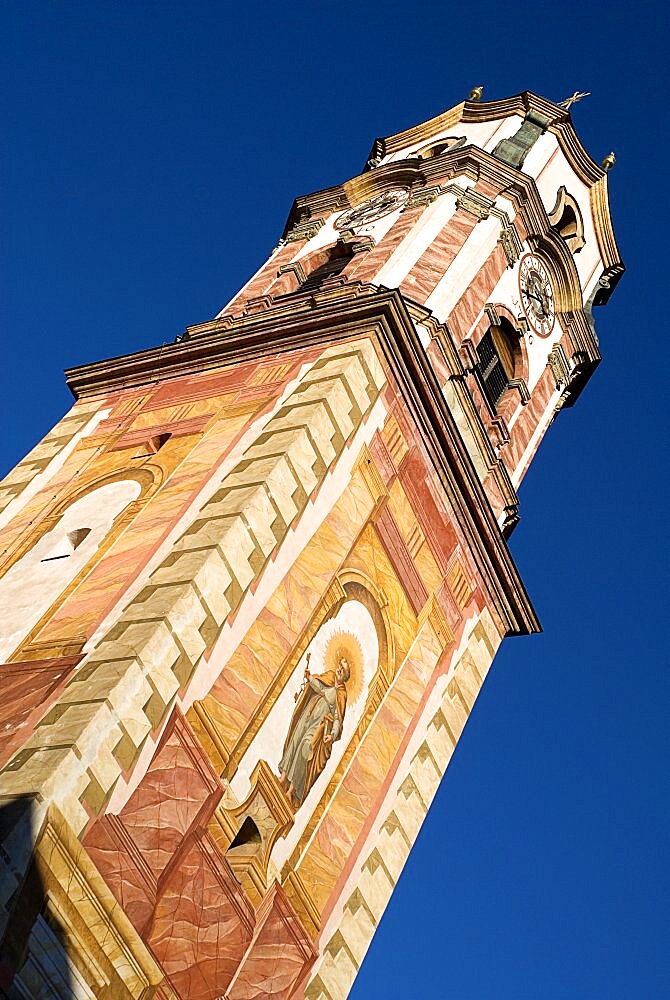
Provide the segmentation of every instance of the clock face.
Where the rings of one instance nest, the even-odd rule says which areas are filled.
[[[555,320],[555,310],[554,295],[548,270],[542,259],[535,254],[529,252],[521,260],[519,268],[519,286],[523,310],[530,325],[534,332],[543,337],[549,336],[553,329]]]
[[[341,214],[335,221],[335,227],[339,230],[348,229],[367,224],[375,221],[391,213],[405,204],[409,196],[409,189],[399,188],[384,192]]]

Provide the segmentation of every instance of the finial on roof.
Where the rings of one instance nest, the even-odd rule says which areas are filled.
[[[480,101],[483,93],[484,88],[482,84],[473,88],[470,92],[468,98],[471,102],[476,102]]]
[[[558,103],[558,106],[563,107],[567,111],[569,111],[572,105],[580,101],[584,98],[591,95],[591,92],[580,92],[575,90],[573,94],[568,98]]]
[[[603,170],[607,172],[611,170],[616,162],[616,157],[613,151],[604,157],[601,164]]]

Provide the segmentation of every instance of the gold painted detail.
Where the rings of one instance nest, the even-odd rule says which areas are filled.
[[[386,379],[370,339],[327,347],[202,509],[140,592],[76,672],[49,713],[0,774],[0,794],[17,795],[38,792],[48,801],[56,801],[78,834],[108,800],[122,772],[134,763],[149,733],[166,717],[179,691],[186,687],[202,655],[210,648],[230,613],[237,608],[296,518],[300,516],[344,447],[373,405]]]
[[[568,386],[570,379],[570,366],[564,350],[560,344],[556,344],[552,348],[548,356],[548,363],[553,375],[556,390],[564,390]]]
[[[249,381],[249,385],[258,386],[282,382],[295,364],[292,362],[273,365],[260,365],[257,370]]]
[[[428,206],[440,196],[442,190],[440,186],[425,186],[417,187],[413,190],[409,199],[405,207],[408,209],[421,206]]]
[[[447,575],[447,582],[458,606],[461,611],[466,607],[472,594],[472,587],[469,581],[462,564],[459,560],[455,560]]]
[[[353,471],[359,471],[366,486],[375,505],[378,505],[388,494],[382,478],[372,457],[367,447],[364,447]]]
[[[458,189],[460,193],[456,194],[456,203],[458,208],[463,211],[474,216],[480,221],[487,219],[491,213],[494,204],[491,199],[472,188]]]
[[[251,776],[251,788],[245,800],[238,805],[231,807],[222,803],[216,810],[211,825],[213,835],[221,847],[226,859],[254,905],[259,905],[268,887],[268,865],[272,848],[278,837],[286,835],[295,820],[293,810],[285,793],[269,766],[264,760],[259,760]]]
[[[444,612],[433,594],[426,603],[420,617],[420,623],[426,619],[431,626],[442,648],[445,649],[454,644],[455,638]]]
[[[425,537],[417,521],[410,528],[409,536],[407,539],[407,546],[409,554],[412,559],[416,559],[418,553],[425,541]]]
[[[402,431],[396,419],[391,415],[387,420],[383,429],[382,435],[392,460],[397,470],[405,455],[410,450]]]
[[[523,244],[516,227],[506,211],[496,206],[494,201],[472,188],[465,188],[455,183],[448,183],[441,188],[440,194],[449,193],[455,195],[457,207],[476,217],[480,222],[491,216],[499,220],[500,226],[499,242],[503,248],[509,267],[513,266],[520,257],[523,251]]]
[[[326,224],[323,218],[317,218],[301,222],[294,226],[285,237],[285,242],[295,242],[304,240],[307,241],[317,234],[321,228]]]

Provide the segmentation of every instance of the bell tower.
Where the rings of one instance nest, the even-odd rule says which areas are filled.
[[[608,213],[607,176],[581,146],[567,110],[530,93],[495,102],[468,101],[427,122],[375,142],[362,173],[340,185],[295,199],[277,249],[215,319],[190,327],[169,346],[73,368],[65,374],[76,401],[68,414],[0,484],[0,633],[3,733],[0,755],[0,984],[12,997],[195,1000],[344,1000],[502,639],[532,633],[540,625],[505,542],[519,518],[516,491],[544,435],[564,407],[573,405],[600,360],[592,307],[605,303],[623,270]]]

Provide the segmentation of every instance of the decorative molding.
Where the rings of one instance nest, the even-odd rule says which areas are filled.
[[[494,201],[485,195],[475,190],[471,187],[463,188],[456,184],[448,184],[443,189],[444,192],[453,193],[456,197],[456,203],[458,208],[474,216],[480,221],[487,219],[491,213],[494,206]]]
[[[273,302],[273,296],[268,294],[248,299],[244,305],[243,314],[246,315],[252,315],[256,313],[263,312],[270,308]]]
[[[493,150],[493,156],[512,167],[520,169],[529,151],[535,143],[551,123],[551,118],[535,110],[531,110],[526,115],[517,132],[513,135],[500,141]]]
[[[501,321],[496,306],[492,303],[485,303],[484,310],[489,320],[489,321],[492,326],[499,326]]]
[[[453,501],[455,514],[472,545],[477,551],[499,614],[509,632],[535,631],[539,624],[507,549],[500,540],[500,532],[479,477],[460,434],[402,296],[397,290],[375,289],[354,282],[323,294],[316,304],[306,296],[287,296],[263,314],[239,318],[223,330],[216,320],[191,328],[194,334],[189,341],[69,370],[67,378],[75,393],[88,395],[120,387],[142,385],[160,374],[171,377],[231,366],[275,352],[281,353],[328,343],[334,346],[350,340],[358,331],[377,344],[399,384],[409,413],[423,429],[424,442],[439,477]],[[452,480],[454,467],[464,470],[457,484]],[[451,155],[465,155],[469,147],[464,148]],[[531,180],[516,172],[517,181]]]
[[[58,808],[53,803],[48,806],[45,823],[33,850],[33,863],[42,885],[46,910],[50,917],[61,929],[61,940],[70,960],[97,997],[100,991],[102,978],[108,992],[121,1000],[139,1000],[152,994],[152,990],[163,978],[162,971],[91,860],[87,852]],[[15,935],[21,935],[26,923],[29,927],[38,915],[32,911],[43,902],[30,889],[36,879],[27,878],[25,894],[19,890],[14,900],[14,911],[9,924],[7,945]],[[27,942],[18,941],[20,953]]]
[[[419,616],[418,622],[420,628],[425,621],[430,624],[443,649],[453,644],[455,640],[454,634],[444,610],[435,594],[432,594],[424,606]]]
[[[567,190],[566,185],[560,185],[554,207],[548,215],[551,226],[556,229],[559,234],[565,241],[573,253],[579,253],[585,244],[583,218],[578,202]],[[558,227],[567,208],[571,210],[575,220],[575,232],[570,234],[561,233]]]
[[[462,120],[465,101],[453,108],[426,122],[421,123],[408,129],[390,136],[376,139],[374,149],[381,148],[385,156],[399,151],[408,146],[427,142],[435,136],[455,126]]]
[[[504,191],[512,203],[525,233],[547,234],[551,227],[534,179],[477,146],[472,144],[452,148],[434,159],[422,160],[412,158],[384,163],[339,186],[302,196],[294,203],[286,229],[293,229],[298,213],[308,209],[312,214],[327,215],[348,204],[354,205],[369,197],[402,184],[410,186],[443,184],[445,176],[465,176],[477,181],[491,182]],[[602,169],[588,156],[572,127],[569,114],[557,106],[529,92],[503,101],[479,104],[470,102],[460,105],[447,114],[385,141],[385,155],[398,150],[397,141],[409,145],[418,140],[425,141],[437,134],[438,123],[443,128],[450,127],[460,121],[487,121],[537,111],[539,117],[550,119],[549,131],[556,135],[561,149],[578,176],[590,190],[591,204],[599,247],[613,288],[624,269],[614,240],[607,196],[607,179]]]
[[[307,972],[317,958],[317,950],[298,913],[289,900],[284,889],[275,881],[267,891],[256,912],[256,921],[251,942],[224,994],[217,1000],[250,1000],[250,997],[283,1000],[293,994],[297,984],[304,979]]]
[[[321,914],[313,902],[311,896],[298,872],[291,869],[282,884],[283,889],[300,918],[303,925],[315,940],[321,930]]]
[[[340,233],[337,243],[346,246],[349,251],[352,255],[370,251],[374,249],[376,245],[375,239],[369,235],[357,235],[353,229],[343,229]]]
[[[467,337],[462,342],[459,349],[459,356],[464,367],[466,373],[472,373],[478,368],[479,360],[475,346],[471,338]]]
[[[287,264],[281,265],[277,271],[276,277],[280,277],[284,274],[290,273],[294,274],[299,286],[308,278],[300,261],[295,261]]]
[[[375,519],[375,526],[377,534],[403,588],[414,613],[418,615],[428,599],[428,594],[424,583],[416,568],[415,564],[408,551],[406,543],[388,506],[384,504],[380,509]]]
[[[205,700],[196,700],[191,709],[198,721],[191,719],[194,730],[205,747],[214,764],[220,772],[224,771],[230,758],[230,752],[219,732],[215,722],[210,715]]]
[[[563,347],[559,344],[555,344],[550,352],[548,356],[548,363],[553,375],[556,390],[564,390],[568,385],[570,381],[570,366]]]
[[[374,836],[368,838],[356,862],[356,876],[348,884],[349,897],[342,896],[337,918],[329,925],[329,938],[320,940],[320,955],[305,992],[305,1000],[325,1000],[344,997],[350,988],[368,944],[389,900],[398,877],[465,724],[493,655],[487,643],[483,648],[473,629],[460,660],[455,664],[452,679],[433,717],[427,721],[424,739],[416,751],[402,758],[395,782],[397,792],[387,800]],[[486,609],[480,618],[490,618]]]
[[[526,406],[530,401],[530,394],[526,382],[523,378],[520,377],[510,380],[507,388],[518,392],[522,406]]]
[[[501,230],[499,238],[499,242],[502,246],[508,262],[508,266],[512,267],[520,257],[523,251],[523,244],[516,227],[507,214],[503,210],[495,209],[490,213],[499,218],[501,225]]]
[[[379,505],[389,495],[383,479],[377,468],[375,461],[367,446],[364,446],[356,463],[353,470],[354,475],[357,471],[361,476],[375,505]]]
[[[2,770],[0,789],[6,795],[38,790],[46,801],[55,800],[79,834],[110,797],[126,765],[129,750],[138,753],[148,734],[166,718],[179,691],[183,690],[228,618],[235,612],[281,542],[326,477],[350,437],[363,422],[387,381],[366,324],[366,333],[352,342],[350,323],[346,342],[335,341],[322,349],[282,407],[274,414],[173,546],[168,556],[153,572],[144,588],[135,596],[63,689],[46,720],[42,720],[28,737],[23,749]],[[311,410],[320,404],[329,417],[326,422],[307,431]],[[278,467],[281,456],[283,477],[267,475],[268,460]],[[53,750],[54,732],[67,733]],[[130,733],[137,734],[138,744],[129,745]],[[133,697],[125,693],[133,677]],[[110,672],[109,664],[122,664]]]
[[[430,186],[418,187],[413,190],[405,207],[407,209],[422,206],[428,206],[438,198],[443,191],[440,185]]]
[[[486,220],[489,216],[493,216],[499,220],[501,228],[499,239],[505,253],[509,266],[513,266],[523,252],[523,243],[513,222],[505,211],[495,206],[495,201],[470,187],[464,188],[457,184],[451,182],[440,189],[440,194],[449,193],[455,195],[457,207],[473,215],[480,221]]]
[[[590,188],[590,204],[598,246],[605,268],[603,277],[607,279],[608,285],[602,285],[596,303],[605,304],[625,268],[614,235],[609,207],[608,190],[608,179],[606,173]]]
[[[213,822],[220,827],[227,842],[226,859],[253,904],[257,907],[266,891],[268,884],[268,866],[272,849],[277,839],[287,834],[294,822],[294,811],[276,776],[267,762],[261,758],[256,765],[250,777],[250,790],[243,802],[233,808],[220,804],[213,815]],[[234,847],[230,847],[246,820],[252,821],[261,839]]]
[[[286,242],[306,241],[314,237],[325,224],[325,220],[322,218],[311,219],[295,224],[291,230],[283,237]]]

